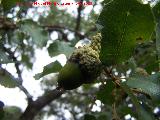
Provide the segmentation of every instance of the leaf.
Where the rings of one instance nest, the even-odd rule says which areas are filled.
[[[117,113],[118,111],[118,115],[123,116],[123,117],[128,114],[130,114],[132,116],[136,117],[135,111],[134,113],[132,109],[132,108],[129,107],[125,105],[120,105],[118,108]]]
[[[61,64],[57,61],[55,61],[45,66],[44,67],[43,72],[41,73],[36,74],[34,77],[36,80],[40,79],[42,77],[51,73],[54,73],[59,71],[59,69],[60,71],[62,67]]]
[[[149,42],[137,45],[136,50],[135,48],[135,53],[134,57],[136,61],[137,65],[138,66],[144,68],[148,73],[152,73],[154,71],[158,71],[159,69],[158,64],[159,62],[157,57],[156,42],[154,41],[150,41],[152,42]]]
[[[5,54],[6,53],[1,50],[0,51],[0,63],[3,64],[9,63],[13,63],[13,60],[9,59],[8,56]]]
[[[136,107],[136,111],[138,115],[138,120],[154,120],[154,119],[151,114],[152,113],[147,112],[140,104],[138,100],[131,91],[129,87],[124,83],[121,83],[121,88],[128,94],[131,99],[133,103]]]
[[[96,120],[96,117],[93,115],[89,114],[85,114],[84,116],[84,120]]]
[[[25,64],[27,68],[31,69],[33,65],[31,61],[30,62],[30,58],[29,55],[22,54],[21,58],[22,56],[22,60],[21,61]]]
[[[8,88],[13,88],[17,87],[17,81],[14,79],[13,79],[12,75],[8,72],[2,69],[0,69],[0,85],[1,85]]]
[[[158,60],[160,60],[160,1],[153,7],[152,11],[153,9],[154,16],[157,23],[156,27],[155,31],[156,29],[156,47],[158,54]],[[159,69],[160,67],[160,62],[159,64]]]
[[[153,11],[156,22],[160,22],[160,1],[152,8],[152,12]]]
[[[7,12],[19,2],[23,2],[23,0],[9,0],[5,1],[7,0],[2,0],[1,3],[3,7],[3,9],[6,13]]]
[[[110,119],[112,116],[110,112],[106,112],[106,110],[103,114],[103,112],[98,113],[97,120],[110,120]]]
[[[14,120],[18,120],[21,114],[22,114],[22,110],[18,107],[14,106],[8,106],[4,107],[4,112],[5,112],[3,120],[12,120],[10,119]]]
[[[48,38],[48,33],[41,28],[37,23],[31,20],[26,20],[24,21],[19,23],[20,27],[20,31],[21,30],[27,34],[29,34],[32,38],[33,44],[34,42],[37,46],[42,47],[45,45],[46,45]]]
[[[102,103],[111,105],[114,101],[114,99],[112,95],[112,92],[115,87],[115,86],[112,81],[108,81],[104,88],[102,88],[102,89],[98,91],[97,95],[97,99],[99,99]]]
[[[65,54],[66,56],[70,56],[74,49],[75,48],[71,47],[69,43],[62,41],[57,41],[59,40],[55,41],[54,43],[50,44],[50,47],[49,45],[48,49],[49,54],[51,57],[54,56],[61,54]]]
[[[134,72],[137,66],[134,58],[133,57],[131,58],[124,63],[120,64],[116,66],[116,69],[120,75],[120,73],[126,74],[127,71],[130,70],[133,72]]]
[[[156,27],[156,46],[158,54],[158,60],[160,60],[160,20]],[[160,62],[159,64],[159,69],[160,67]]]
[[[154,24],[155,26],[154,19],[150,6],[147,3],[146,5],[142,4],[136,0],[114,0],[105,5],[99,17],[97,23],[99,27],[101,25],[100,30],[102,34],[102,38],[100,58],[103,63],[103,64],[107,65],[118,64],[130,58],[132,54],[137,40],[143,42],[147,40],[150,40],[151,35],[154,30]]]
[[[20,45],[25,38],[25,34],[23,32],[16,30],[18,31],[13,31],[15,32],[11,31],[11,35],[8,37],[10,37],[9,41],[10,39],[10,42],[12,42],[16,44],[19,44]]]
[[[158,101],[160,100],[160,73],[159,73],[152,75],[148,77],[149,76],[136,75],[129,78],[128,79],[126,83],[127,85],[133,88],[136,88],[141,90],[146,93],[150,95],[153,100]]]

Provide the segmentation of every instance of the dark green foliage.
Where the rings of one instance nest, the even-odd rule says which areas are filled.
[[[97,120],[95,116],[94,115],[86,114],[85,113],[84,120]]]
[[[107,82],[107,85],[106,85],[101,88],[97,94],[97,99],[101,100],[101,101],[103,104],[107,104],[112,105],[114,103],[115,99],[114,97],[116,96],[113,95],[113,91],[115,87],[114,83],[111,81]]]
[[[18,2],[24,2],[24,0],[13,0],[5,1],[7,0],[2,0],[1,3],[3,7],[3,9],[5,12],[9,12],[9,11],[12,7],[16,6]]]
[[[138,40],[140,39],[141,43],[142,42],[150,40],[151,35],[154,30],[154,25],[155,25],[153,17],[150,6],[148,5],[144,5],[140,3],[135,0],[129,0],[131,1],[125,0],[114,0],[105,5],[98,19],[97,25],[100,30],[102,34],[102,41],[101,45],[102,49],[101,48],[100,58],[105,65],[111,65],[118,64],[128,59],[132,54],[137,41]]]

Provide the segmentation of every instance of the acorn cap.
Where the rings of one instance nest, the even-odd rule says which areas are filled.
[[[95,80],[93,79],[96,79],[100,73],[101,69],[101,61],[100,61],[98,52],[94,50],[89,46],[85,46],[80,48],[79,48],[74,51],[69,60],[69,61],[73,63],[77,63],[79,65],[81,73],[82,73],[83,77],[84,78],[82,82],[85,83],[91,83]]]

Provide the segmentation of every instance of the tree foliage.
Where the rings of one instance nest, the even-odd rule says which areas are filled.
[[[118,120],[125,119],[129,115],[138,120],[156,120],[160,119],[159,113],[153,112],[160,105],[160,75],[159,71],[160,65],[159,61],[160,57],[160,1],[154,1],[147,4],[140,0],[105,0],[101,2],[97,0],[93,1],[93,10],[88,15],[84,15],[86,8],[84,5],[77,6],[77,14],[68,13],[67,9],[61,9],[55,5],[48,6],[49,10],[43,11],[40,15],[38,12],[38,7],[32,6],[27,6],[23,3],[32,3],[34,0],[9,0],[11,1],[1,0],[0,3],[0,85],[9,88],[13,88],[17,87],[26,94],[28,104],[26,110],[22,111],[17,106],[8,106],[4,104],[4,101],[0,100],[0,119],[5,120],[11,119],[16,120],[32,120],[45,119],[53,115],[57,119],[73,119],[77,120],[81,119],[88,120]],[[35,74],[33,77],[38,80],[41,80],[41,86],[44,92],[44,94],[35,100],[33,100],[34,95],[31,95],[23,85],[23,73],[26,71],[33,71],[33,67],[37,49],[45,49],[50,57],[56,57],[60,54],[65,54],[68,59],[75,50],[82,47],[75,48],[76,44],[80,41],[87,46],[86,41],[93,46],[92,36],[94,36],[97,32],[101,33],[102,38],[100,43],[101,47],[99,57],[102,64],[102,68],[101,72],[94,82],[84,84],[73,90],[65,90],[57,87],[57,74],[64,68],[68,68],[62,66],[59,61],[53,61],[44,67],[43,72]],[[14,68],[16,69],[16,74],[9,71],[5,66],[10,63],[14,64]],[[65,72],[73,72],[68,75],[72,75],[73,83],[77,79],[73,71],[75,70],[69,71],[69,67]],[[95,8],[101,5],[102,9],[98,14]],[[33,16],[29,17],[29,11],[34,10]],[[65,111],[69,112],[70,116],[66,117],[65,115]],[[45,76],[52,73],[57,73],[52,76],[44,77]],[[57,0],[49,0],[52,2],[61,2]],[[84,1],[80,0],[80,2],[90,2],[88,0]],[[55,34],[54,38],[51,37]]]

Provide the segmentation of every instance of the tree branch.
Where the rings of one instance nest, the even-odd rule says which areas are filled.
[[[25,111],[21,116],[19,120],[33,120],[34,118],[41,109],[50,103],[54,100],[58,98],[66,91],[62,90],[59,90],[56,89],[52,90],[47,92],[47,93],[40,97],[35,101],[30,102],[28,105],[28,106]]]
[[[1,16],[0,17],[0,29],[8,30],[9,29],[17,29],[18,28],[17,25],[12,22],[6,19],[8,18]]]
[[[74,32],[76,36],[77,36],[81,39],[88,38],[88,36],[86,35],[84,35],[79,32],[67,27],[58,25],[43,25],[41,26],[45,28],[49,31],[58,31],[59,33],[60,30],[69,30],[70,32]],[[60,31],[62,32],[64,31]]]
[[[115,76],[112,72],[112,70],[110,70],[106,68],[107,69],[104,69],[105,72],[107,76],[111,78],[114,83],[119,87],[121,86],[121,78]],[[138,94],[142,94],[148,97],[149,99],[150,97],[150,95],[143,91],[139,89],[130,88],[131,91]]]
[[[78,13],[76,21],[76,24],[75,31],[79,31],[80,27],[81,19],[81,15],[82,7],[84,6],[80,5],[79,4],[78,10],[77,8]],[[83,4],[83,0],[79,0],[81,1],[79,2]]]
[[[58,25],[41,25],[41,27],[45,28],[49,31],[53,30],[56,31],[60,32],[65,40],[68,40],[67,36],[63,31],[64,29],[65,31],[65,29],[75,33],[75,35],[79,37],[81,39],[88,38],[87,35],[84,35],[79,32],[78,31],[80,26],[80,22],[81,16],[82,5],[80,5],[78,9],[77,23],[76,26],[75,30],[62,26]],[[10,21],[9,21],[5,18],[0,16],[0,29],[4,29],[7,30],[12,29],[10,30],[18,29],[18,26],[14,23]]]
[[[17,71],[18,77],[18,79],[17,79],[13,77],[11,77],[15,80],[16,80],[17,83],[19,88],[24,92],[27,97],[28,101],[28,102],[32,101],[32,97],[25,87],[23,85],[22,87],[23,78],[22,80],[22,75],[19,65],[20,67],[20,63],[14,55],[14,52],[13,52],[9,49],[3,46],[3,50],[7,53],[8,53],[9,57],[12,59],[15,64],[15,67]]]

